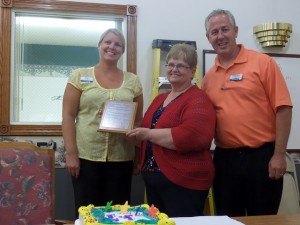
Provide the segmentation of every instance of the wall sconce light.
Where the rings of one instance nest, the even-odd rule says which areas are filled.
[[[292,33],[292,24],[288,23],[274,22],[270,22],[272,23],[265,23],[257,25],[253,27],[253,34],[255,34],[262,47],[266,47],[277,46],[284,47],[287,42],[288,42],[288,38],[290,37],[290,33]]]

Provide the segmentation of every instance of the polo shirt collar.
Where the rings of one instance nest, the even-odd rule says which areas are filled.
[[[235,64],[237,64],[246,63],[248,60],[248,56],[246,52],[246,50],[244,46],[245,45],[239,44],[238,45],[240,48],[239,54],[237,56],[234,60],[233,62],[228,68]],[[217,71],[219,67],[224,67],[220,64],[219,59],[219,58],[218,55],[215,59],[215,71]]]

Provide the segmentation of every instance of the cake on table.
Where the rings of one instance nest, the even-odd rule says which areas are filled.
[[[154,205],[148,206],[150,205],[145,204],[134,206],[130,206],[127,201],[124,205],[112,205],[111,206],[112,202],[108,202],[105,206],[93,206],[95,205],[82,206],[78,209],[79,215],[79,221],[80,225],[109,225],[113,224],[130,225],[144,225],[148,224],[153,225],[175,225],[175,221],[169,218],[165,213],[161,212]]]

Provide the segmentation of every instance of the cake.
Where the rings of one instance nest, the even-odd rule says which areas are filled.
[[[153,205],[149,206],[150,205],[145,204],[134,206],[130,206],[127,202],[123,205],[111,205],[111,201],[105,206],[95,206],[91,204],[87,206],[82,206],[78,209],[79,215],[79,221],[80,225],[109,225],[113,224],[132,225],[144,225],[148,224],[153,225],[175,225],[175,221],[167,216],[167,214],[160,212],[158,208]]]

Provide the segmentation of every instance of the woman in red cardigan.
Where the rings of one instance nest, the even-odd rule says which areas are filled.
[[[145,114],[142,123],[142,127],[134,129],[128,132],[127,136],[141,141],[141,150],[137,156],[137,170],[141,171],[145,184],[148,203],[153,204],[171,217],[197,216],[202,215],[205,201],[214,177],[214,168],[210,151],[211,143],[214,135],[215,123],[215,111],[210,101],[204,92],[195,85],[191,84],[197,65],[197,52],[191,45],[185,44],[176,44],[170,50],[167,56],[167,62],[166,66],[167,76],[172,88],[170,92],[161,94],[155,98]]]

